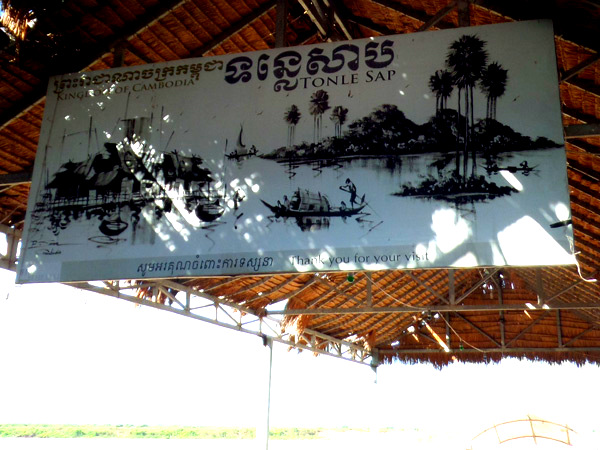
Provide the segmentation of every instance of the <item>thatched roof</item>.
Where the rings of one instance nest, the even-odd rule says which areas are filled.
[[[552,361],[600,362],[600,289],[597,283],[585,281],[596,276],[600,266],[600,157],[600,73],[598,40],[600,5],[596,0],[518,1],[378,0],[302,1],[288,1],[286,45],[298,45],[341,39],[414,32],[425,29],[452,28],[462,25],[478,25],[536,18],[554,19],[563,117],[567,142],[567,157],[575,247],[580,267],[390,271],[354,273],[352,282],[345,273],[268,275],[185,280],[184,285],[228,301],[260,317],[284,304],[287,312],[282,324],[298,342],[307,339],[306,329],[314,333],[309,346],[330,346],[326,338],[355,342],[380,361],[395,359],[443,364],[453,360],[492,361],[507,355]],[[105,1],[69,0],[62,2],[32,2],[36,22],[24,35],[0,36],[2,48],[0,68],[0,224],[18,229],[23,227],[31,172],[37,148],[48,77],[60,73],[115,67],[271,48],[275,47],[278,0],[109,0]],[[28,2],[0,2],[7,7]],[[440,341],[449,346],[450,352],[445,352]]]

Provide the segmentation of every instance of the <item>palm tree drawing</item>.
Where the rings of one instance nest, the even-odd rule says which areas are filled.
[[[309,112],[313,117],[314,122],[313,135],[313,139],[315,143],[321,139],[322,129],[322,115],[330,108],[329,103],[329,96],[327,92],[323,90],[318,90],[312,94],[309,104]]]
[[[487,66],[483,71],[479,83],[481,91],[486,95],[487,99],[486,119],[496,119],[496,113],[497,99],[503,95],[506,89],[507,79],[507,70],[503,69],[499,63],[495,62]]]
[[[452,73],[447,70],[438,70],[430,77],[429,86],[432,91],[436,96],[436,115],[439,115],[440,112],[447,108],[447,101],[452,93],[454,87]]]
[[[288,130],[287,143],[288,147],[292,146],[294,142],[295,132],[295,128],[299,121],[301,117],[301,113],[296,105],[292,104],[286,111],[284,114],[284,119],[288,125]]]
[[[474,35],[464,35],[460,38],[451,44],[446,63],[452,74],[454,82],[458,89],[458,120],[460,120],[461,110],[461,101],[464,97],[465,119],[464,135],[463,172],[463,180],[466,180],[468,161],[468,145],[470,138],[470,130],[474,122],[473,105],[473,94],[474,86],[481,77],[482,73],[487,65],[487,53],[484,48],[485,42]],[[476,168],[476,151],[473,147],[471,151],[472,165],[472,176],[475,176]],[[457,147],[457,173],[459,169],[459,151]]]
[[[347,119],[348,109],[342,106],[337,106],[333,108],[330,118],[334,123],[335,127],[335,137],[342,137],[342,128]]]

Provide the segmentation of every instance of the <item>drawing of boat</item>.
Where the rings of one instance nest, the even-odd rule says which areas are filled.
[[[120,234],[128,228],[128,224],[121,219],[122,218],[118,218],[113,220],[103,220],[100,225],[99,229],[104,235],[109,236],[116,236]]]
[[[215,198],[203,197],[198,200],[195,209],[195,214],[201,221],[206,222],[211,222],[217,219],[223,215],[225,210],[221,203],[220,198]]]
[[[291,217],[295,218],[316,217],[349,217],[360,213],[367,205],[363,196],[359,205],[348,207],[343,201],[340,207],[333,207],[325,194],[310,192],[309,190],[297,188],[289,202],[286,195],[283,204],[279,200],[276,205],[272,205],[261,199],[261,202],[274,213],[276,217]]]
[[[243,128],[241,125],[240,130],[236,144],[236,147],[234,151],[226,154],[227,158],[232,159],[242,159],[256,155],[258,151],[254,145],[252,145],[249,150],[244,143],[243,145],[242,137],[243,135]]]
[[[526,176],[527,176],[536,169],[537,166],[532,166],[534,167],[529,166],[527,161],[523,161],[517,166],[509,166],[503,167],[499,166],[495,163],[490,163],[484,167],[489,175],[494,174],[498,174],[499,172],[504,171],[515,174],[519,172]]]

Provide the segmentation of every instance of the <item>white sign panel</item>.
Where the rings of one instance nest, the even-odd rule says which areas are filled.
[[[551,22],[536,21],[377,38],[189,60],[59,76],[50,81],[30,196],[19,282],[154,278],[224,274],[374,269],[574,264],[565,158]]]

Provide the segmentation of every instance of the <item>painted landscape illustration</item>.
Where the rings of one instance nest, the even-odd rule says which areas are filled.
[[[88,147],[81,158],[71,156],[43,172],[32,214],[30,234],[40,237],[30,242],[30,248],[52,257],[74,242],[70,227],[86,225],[87,241],[99,248],[144,245],[152,247],[161,241],[160,234],[168,234],[173,242],[188,235],[205,252],[231,252],[241,241],[250,251],[267,248],[268,234],[276,231],[278,243],[298,241],[300,247],[312,239],[348,248],[353,238],[363,245],[380,245],[391,240],[380,231],[396,228],[398,221],[417,220],[404,240],[426,241],[431,233],[418,217],[421,209],[425,218],[440,210],[453,210],[456,219],[474,223],[483,210],[486,217],[498,200],[524,196],[517,179],[531,178],[544,185],[544,178],[552,177],[547,158],[562,147],[551,135],[521,133],[506,121],[502,106],[518,100],[518,95],[506,98],[515,77],[489,49],[487,40],[474,33],[466,33],[446,42],[444,56],[426,76],[425,98],[433,98],[426,120],[415,119],[412,108],[398,101],[352,102],[363,84],[339,88],[337,78],[281,97],[270,106],[278,120],[263,121],[263,105],[255,105],[255,114],[231,120],[218,137],[207,125],[192,141],[182,135],[194,133],[194,125],[181,125],[174,119],[185,114],[156,100],[144,114],[132,114],[127,105],[110,131],[90,119],[80,130],[80,144]],[[394,90],[404,95],[398,68],[369,72],[368,80],[391,86],[396,75]],[[68,145],[69,134],[64,130],[61,145]]]
[[[537,169],[524,160],[515,166],[502,166],[503,162],[517,150],[524,151],[557,147],[561,145],[543,137],[530,138],[515,131],[497,119],[497,100],[504,95],[509,78],[507,71],[497,62],[489,63],[484,41],[473,35],[464,35],[450,46],[445,68],[435,72],[429,79],[429,86],[436,99],[436,112],[426,124],[415,124],[396,105],[384,104],[378,107],[369,115],[347,125],[347,130],[343,131],[349,109],[339,105],[332,108],[326,90],[318,90],[310,98],[309,112],[313,119],[315,140],[311,143],[294,144],[294,130],[302,116],[297,105],[291,105],[283,117],[289,125],[288,145],[263,156],[293,166],[300,164],[315,164],[320,167],[337,165],[354,158],[389,158],[390,164],[401,163],[400,156],[433,153],[440,155],[429,165],[437,171],[417,185],[405,184],[393,195],[416,196],[459,203],[490,200],[496,197],[516,193],[516,189],[509,186],[500,186],[488,180],[489,175],[496,174],[501,170],[528,175]],[[324,117],[328,111],[335,126],[335,136],[323,140],[321,130]],[[475,101],[486,101],[486,117],[476,120],[473,113]],[[455,90],[457,99],[456,110],[449,107],[448,100]]]

